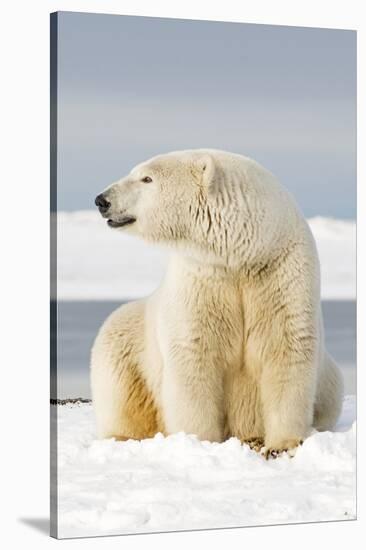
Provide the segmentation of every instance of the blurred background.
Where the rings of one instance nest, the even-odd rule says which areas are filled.
[[[136,164],[154,155],[178,149],[208,147],[224,149],[253,157],[273,172],[294,196],[309,222],[317,242],[321,261],[323,307],[328,348],[344,371],[347,393],[355,393],[355,313],[356,161],[356,35],[353,31],[61,12],[57,24],[57,89],[58,107],[57,130],[57,212],[58,242],[57,257],[58,337],[57,360],[58,398],[89,397],[89,354],[96,332],[108,313],[123,302],[150,294],[159,283],[167,261],[167,253],[109,229],[94,208],[94,197],[108,185],[127,173]]]

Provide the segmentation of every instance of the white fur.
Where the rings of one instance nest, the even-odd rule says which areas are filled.
[[[293,448],[306,437],[313,426],[323,430],[332,429],[340,412],[343,388],[340,372],[325,350],[320,303],[319,262],[313,237],[307,224],[290,195],[267,170],[251,159],[239,155],[213,150],[192,150],[161,155],[139,165],[126,177],[109,187],[104,193],[111,205],[107,217],[119,222],[126,216],[136,218],[136,222],[118,230],[134,233],[152,242],[167,243],[173,253],[166,277],[156,292],[145,300],[121,307],[104,324],[96,340],[92,354],[92,392],[100,437],[146,437],[158,429],[168,433],[184,431],[212,441],[221,441],[232,434],[245,441],[255,438],[263,439],[269,452]],[[137,377],[141,391],[135,391],[128,381]],[[151,427],[151,414],[156,415],[155,427]],[[141,182],[147,175],[153,179],[151,183]]]

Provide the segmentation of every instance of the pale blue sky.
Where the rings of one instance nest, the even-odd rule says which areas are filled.
[[[352,31],[138,17],[60,12],[58,18],[58,151],[58,209],[65,210],[93,208],[94,196],[106,186],[126,173],[137,163],[153,155],[173,150],[200,147],[220,148],[251,156],[269,168],[294,195],[306,216],[322,215],[346,218],[356,217],[356,34]]]

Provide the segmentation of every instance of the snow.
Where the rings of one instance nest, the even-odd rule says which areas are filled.
[[[168,259],[168,251],[155,245],[151,245],[129,235],[114,231],[108,227],[97,211],[77,211],[57,213],[58,245],[57,269],[58,277],[58,300],[123,300],[145,296],[154,291],[163,277]],[[356,264],[356,221],[317,217],[308,220],[317,243],[320,258],[322,277],[322,299],[354,299],[356,292],[355,272]]]
[[[356,408],[354,396],[347,396],[344,402],[343,413],[334,432],[313,433],[297,451],[294,458],[283,455],[275,460],[267,460],[233,437],[222,444],[199,441],[195,436],[179,433],[165,438],[160,434],[148,440],[121,442],[95,439],[93,409],[91,404],[78,404],[57,406],[58,422],[58,534],[59,538],[146,532],[260,525],[352,519],[356,518]]]

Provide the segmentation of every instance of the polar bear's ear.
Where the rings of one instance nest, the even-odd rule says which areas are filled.
[[[213,157],[209,153],[205,153],[198,158],[195,163],[195,168],[201,184],[208,192],[214,192],[215,183],[215,163]]]

